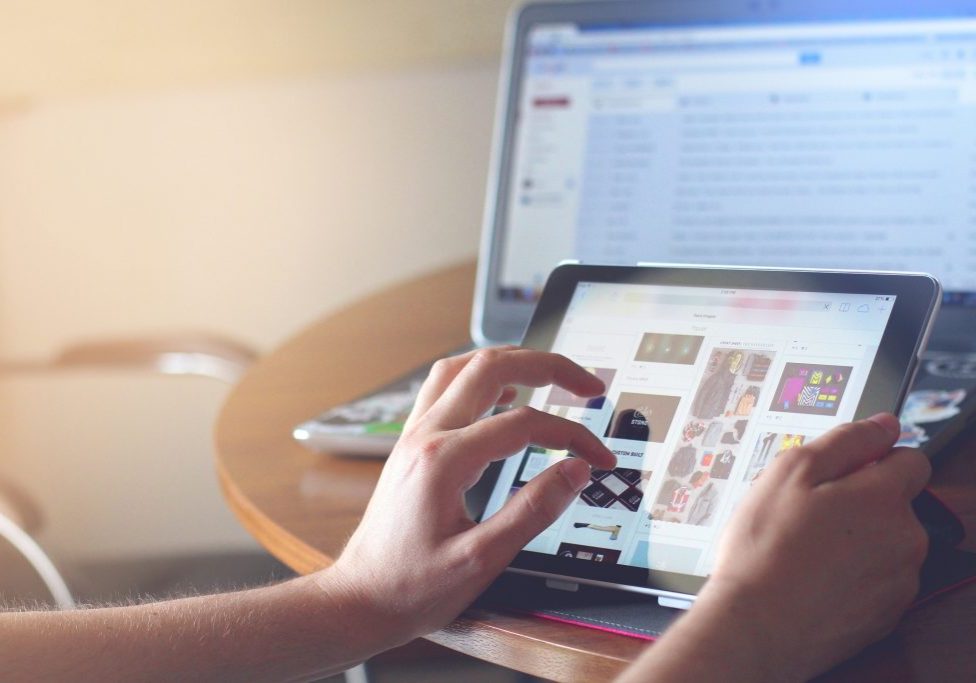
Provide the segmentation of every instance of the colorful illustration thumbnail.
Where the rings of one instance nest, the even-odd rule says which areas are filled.
[[[828,416],[836,416],[850,377],[852,367],[802,363],[787,363],[770,408],[772,411],[789,413]]]

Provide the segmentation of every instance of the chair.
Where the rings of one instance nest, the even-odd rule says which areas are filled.
[[[27,361],[0,363],[0,373],[44,372],[106,368],[147,370],[170,375],[198,375],[233,384],[257,358],[256,352],[237,342],[220,337],[200,334],[188,334],[85,341],[67,347],[49,361]],[[0,517],[0,533],[17,546],[26,559],[31,561],[38,574],[45,582],[59,608],[66,609],[73,607],[74,603],[64,581],[51,562],[31,537],[12,521]],[[369,677],[365,665],[359,665],[345,672],[344,677],[347,683],[368,683]]]
[[[79,369],[93,369],[104,368],[149,370],[165,374],[202,376],[233,384],[257,357],[257,353],[243,344],[217,336],[195,333],[182,335],[167,335],[118,339],[82,341],[67,347],[50,360],[9,361],[0,363],[0,373],[46,372]]]
[[[69,346],[49,360],[0,361],[0,374],[42,373],[98,369],[125,369],[146,370],[169,375],[196,375],[230,383],[234,383],[257,357],[257,353],[242,344],[219,336],[193,333],[184,335],[167,335],[84,341]],[[65,581],[51,560],[28,532],[37,530],[41,517],[36,507],[26,495],[8,484],[0,483],[0,536],[26,561],[49,592],[54,603],[60,610],[73,608],[75,603]]]

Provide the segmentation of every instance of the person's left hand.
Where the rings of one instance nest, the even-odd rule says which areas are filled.
[[[479,421],[493,405],[509,403],[514,397],[513,384],[540,387],[555,384],[583,397],[600,396],[605,390],[603,382],[565,357],[544,352],[508,347],[482,350],[436,363],[422,388],[402,436],[384,468],[363,519],[334,566],[321,574],[321,581],[340,585],[355,596],[353,603],[370,615],[378,649],[402,643],[447,624],[478,596],[528,542],[555,521],[589,481],[590,465],[606,470],[615,466],[615,457],[592,432],[580,424],[523,406]],[[517,453],[530,444],[571,452],[579,457],[562,460],[531,480],[488,520],[477,525],[466,512],[463,497],[492,462]]]

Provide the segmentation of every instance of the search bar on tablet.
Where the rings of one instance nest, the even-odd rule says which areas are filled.
[[[665,294],[648,294],[632,292],[624,295],[624,301],[630,303],[717,308],[733,308],[759,310],[770,310],[812,312],[830,312],[834,310],[833,301],[799,300],[791,298],[778,297],[732,296],[727,297],[703,295]]]

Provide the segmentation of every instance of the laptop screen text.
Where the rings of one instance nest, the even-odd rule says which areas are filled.
[[[928,271],[940,278],[947,292],[976,292],[976,19],[902,21],[655,29],[643,27],[592,30],[563,24],[534,26],[527,40],[505,215],[507,226],[499,272],[498,293],[503,300],[535,301],[552,265],[570,256],[588,263],[632,264],[638,261],[796,267]]]

